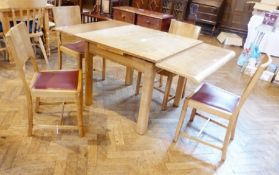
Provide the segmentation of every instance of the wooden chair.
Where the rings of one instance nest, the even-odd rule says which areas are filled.
[[[222,151],[222,162],[226,157],[227,148],[230,140],[233,140],[237,121],[240,110],[251,91],[254,86],[264,71],[271,62],[271,58],[266,55],[262,57],[261,62],[256,72],[246,87],[241,96],[236,95],[213,85],[206,83],[202,84],[193,94],[186,98],[182,109],[180,117],[179,122],[176,129],[176,133],[174,139],[175,143],[180,135],[190,139],[220,150]],[[202,139],[198,138],[202,133],[206,126],[209,121],[226,129],[225,137],[223,141],[223,145],[221,147],[215,144],[206,141]],[[190,116],[190,122],[193,122],[195,116],[199,116],[202,118],[207,120],[206,124],[202,128],[197,137],[192,136],[181,130],[185,117],[188,107],[192,108],[192,112]],[[227,125],[223,124],[220,122],[204,115],[196,112],[198,111],[202,111],[220,118],[224,119],[228,121]]]
[[[76,105],[77,109],[77,119],[78,123],[77,126],[68,125],[52,126],[64,129],[78,129],[80,137],[84,135],[83,126],[83,107],[82,74],[81,70],[67,70],[39,71],[38,66],[35,59],[35,54],[32,47],[28,33],[28,29],[24,23],[20,23],[9,30],[6,36],[6,41],[10,51],[16,63],[20,78],[22,80],[27,101],[28,129],[28,135],[31,136],[34,124],[33,123],[33,99],[36,99],[36,103],[35,110],[37,113],[40,103],[41,105],[40,98],[58,98],[63,99],[63,103],[58,103],[64,105],[70,102],[65,102],[69,99],[73,99]],[[30,86],[29,86],[25,77],[25,64],[30,58],[35,72],[31,82]],[[61,124],[63,119],[63,112],[61,118]],[[41,125],[37,125],[35,126],[42,127]],[[53,127],[51,126],[42,125],[48,127]]]
[[[80,10],[79,6],[61,6],[59,7],[55,7],[53,8],[54,20],[57,28],[58,27],[65,26],[69,26],[79,24],[81,24],[81,19]],[[85,42],[83,41],[78,41],[73,43],[63,44],[61,40],[61,33],[57,32],[58,57],[58,61],[57,59],[59,69],[62,69],[62,53],[66,53],[65,54],[75,58],[78,59],[78,65],[82,70],[82,58],[84,58]],[[104,81],[105,77],[106,60],[103,57],[103,63],[102,78]]]
[[[26,0],[22,1],[14,0],[9,0],[9,5],[11,8],[12,19],[11,20],[11,26],[15,26],[17,24],[21,22],[23,22],[27,25],[30,37],[34,42],[38,42],[38,46],[39,46],[43,54],[46,64],[49,64],[48,58],[45,49],[42,39],[43,35],[43,24],[45,7],[47,2],[47,0]]]
[[[191,38],[196,39],[198,39],[201,29],[201,28],[202,27],[191,24],[175,20],[176,19],[172,19],[171,22],[170,28],[169,29],[169,33]],[[161,69],[156,72],[160,75],[160,81],[159,88],[155,87],[154,88],[160,92],[164,93],[164,96],[163,101],[161,107],[162,110],[166,110],[168,101],[169,101],[175,98],[175,96],[171,96],[170,93],[172,81],[174,76],[176,76],[176,75],[172,73],[165,70],[161,70]],[[136,95],[140,93],[139,92],[141,80],[142,73],[138,71],[138,75],[136,89]],[[165,89],[165,91],[161,91],[160,87],[162,86],[162,76],[166,76],[167,77],[167,81]],[[184,87],[178,87],[180,88],[184,88],[185,90],[185,85],[182,86]]]

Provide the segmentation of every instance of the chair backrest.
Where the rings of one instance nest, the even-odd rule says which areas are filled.
[[[27,26],[29,33],[33,33],[42,32],[43,24],[43,20],[45,12],[44,13],[47,2],[47,0],[20,0],[22,1],[14,0],[9,0],[9,7],[11,8],[12,14],[11,18],[13,18],[9,21],[12,21],[10,25],[13,26],[21,22],[25,22]]]
[[[178,35],[195,39],[198,39],[201,29],[201,27],[192,24],[179,21],[172,19],[171,22],[169,30],[169,33],[177,34]]]
[[[35,54],[33,49],[32,46],[29,34],[26,26],[24,23],[20,23],[10,29],[8,33],[6,35],[6,42],[8,47],[16,63],[18,70],[23,72],[25,64],[29,59],[32,59],[32,63],[35,71],[38,71],[38,68],[35,59]]]
[[[56,25],[56,27],[67,26],[79,24],[81,24],[81,20],[80,7],[78,6],[61,6],[57,7],[54,7],[53,9],[54,21]]]
[[[262,56],[261,59],[260,65],[258,67],[255,73],[252,77],[244,90],[242,94],[238,105],[236,109],[236,113],[238,113],[240,109],[248,97],[251,91],[255,85],[258,80],[261,76],[263,72],[268,66],[272,61],[272,60],[270,56],[265,54],[265,55]]]

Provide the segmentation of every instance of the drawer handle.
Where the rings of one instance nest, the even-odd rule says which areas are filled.
[[[125,19],[125,15],[122,15],[121,18],[124,19]]]
[[[145,22],[148,24],[152,23],[148,20]]]

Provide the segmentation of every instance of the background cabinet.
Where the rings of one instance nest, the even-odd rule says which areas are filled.
[[[137,8],[149,10],[154,11],[160,12],[161,10],[161,0],[133,0],[132,2],[132,6]]]
[[[182,21],[184,21],[186,16],[188,1],[189,0],[162,0],[162,13],[171,14],[173,15],[175,19]]]
[[[221,21],[221,27],[226,30],[231,31],[233,31],[242,34],[246,34],[247,32],[247,25],[249,21],[252,14],[253,9],[253,5],[252,4],[248,4],[247,5],[246,0],[227,0],[225,1],[224,12],[223,17]],[[257,1],[261,1],[259,0],[254,0]]]

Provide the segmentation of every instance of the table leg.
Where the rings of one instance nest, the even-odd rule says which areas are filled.
[[[175,97],[173,106],[176,107],[180,106],[179,105],[179,103],[182,97],[183,91],[183,90],[185,87],[187,79],[185,77],[179,76],[178,83],[177,85]]]
[[[133,81],[133,77],[134,69],[130,67],[126,67],[126,71],[125,84],[127,86],[132,85]]]
[[[49,58],[50,55],[50,45],[49,38],[50,40],[49,33],[49,9],[47,9],[45,10],[44,23],[44,29],[45,43],[45,47],[46,53]]]
[[[93,96],[93,80],[92,82],[93,74],[93,55],[89,53],[89,44],[88,41],[85,45],[85,65],[86,71],[85,94],[85,102],[88,106],[92,104]]]
[[[154,83],[155,73],[155,66],[152,64],[147,64],[145,67],[145,71],[143,72],[144,80],[142,90],[142,94],[141,98],[139,111],[137,123],[136,128],[136,132],[139,134],[143,134],[146,132],[148,125],[149,115],[150,111],[150,107],[152,96]]]

